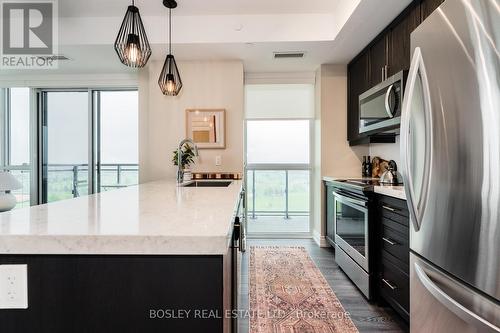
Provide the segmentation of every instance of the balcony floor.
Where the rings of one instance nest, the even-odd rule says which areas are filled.
[[[282,216],[257,216],[255,220],[251,218],[251,214],[249,211],[247,231],[252,236],[265,233],[309,233],[309,223],[310,219],[309,216],[292,216],[288,219],[286,219]]]

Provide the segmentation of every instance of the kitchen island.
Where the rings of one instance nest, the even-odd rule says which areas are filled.
[[[123,189],[22,209],[0,214],[0,264],[28,264],[28,309],[0,309],[1,332],[160,332],[230,332],[232,322],[226,312],[235,306],[232,295],[235,289],[234,280],[235,251],[232,245],[233,226],[242,182],[234,181],[227,187],[180,187],[174,182],[169,180],[148,183]]]

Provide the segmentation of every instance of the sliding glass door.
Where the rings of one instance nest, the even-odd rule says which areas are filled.
[[[89,106],[88,91],[48,91],[43,93],[42,134],[42,203],[46,203],[85,195],[89,193],[89,179],[88,175],[89,165]]]
[[[138,95],[137,90],[128,89],[112,90],[80,89],[44,89],[39,91],[39,113],[40,119],[39,140],[41,180],[40,185],[40,203],[46,203],[138,184]]]
[[[122,91],[94,91],[94,100],[96,108],[97,129],[97,135],[96,178],[96,191],[100,192],[128,186],[138,184],[138,92],[134,90]]]

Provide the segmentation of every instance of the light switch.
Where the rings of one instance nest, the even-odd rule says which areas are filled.
[[[23,264],[17,265],[0,265],[0,309],[28,309],[28,296],[27,273],[27,265]]]
[[[219,155],[217,155],[215,159],[215,162],[216,166],[221,166],[222,162],[222,157]]]

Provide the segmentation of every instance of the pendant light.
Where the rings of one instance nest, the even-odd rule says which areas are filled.
[[[163,0],[163,5],[169,9],[169,52],[165,60],[158,82],[159,86],[161,90],[164,95],[173,96],[177,96],[182,88],[182,82],[176,62],[174,57],[171,51],[171,32],[172,28],[171,17],[171,10],[177,7],[177,4],[175,0]]]
[[[114,45],[115,51],[116,51],[121,62],[125,65],[135,68],[144,67],[152,53],[140,15],[139,10],[135,5],[135,0],[132,0],[132,5],[128,6],[127,10]]]

